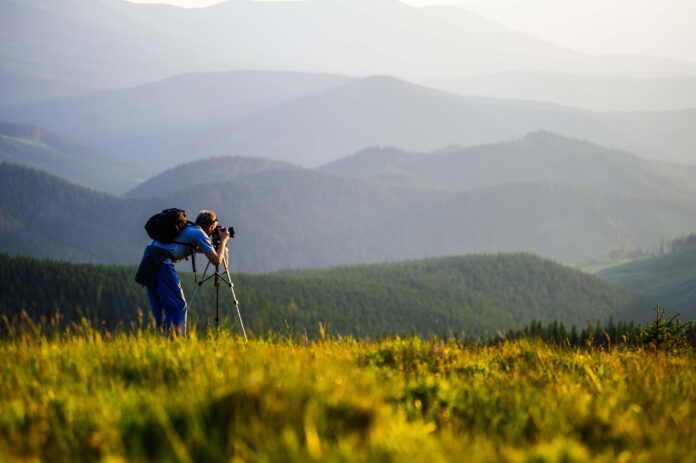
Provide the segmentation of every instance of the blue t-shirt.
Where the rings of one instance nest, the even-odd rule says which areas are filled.
[[[151,241],[151,245],[165,249],[171,253],[173,257],[173,263],[180,261],[190,256],[193,252],[192,246],[199,247],[202,253],[213,252],[215,251],[207,234],[198,226],[188,224],[175,239],[176,243],[164,244],[155,240]],[[186,244],[177,244],[179,243],[188,243]]]

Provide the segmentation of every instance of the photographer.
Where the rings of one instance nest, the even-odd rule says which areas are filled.
[[[158,329],[164,327],[164,331],[171,336],[176,335],[182,336],[186,335],[187,306],[179,278],[176,273],[173,264],[186,258],[197,252],[205,254],[212,265],[217,266],[223,261],[226,244],[230,237],[229,229],[218,227],[215,212],[204,210],[198,214],[195,223],[188,223],[174,240],[170,243],[162,243],[154,239],[146,248],[136,276],[136,281],[146,286],[152,310]],[[211,241],[212,233],[216,233],[219,241],[215,250]]]

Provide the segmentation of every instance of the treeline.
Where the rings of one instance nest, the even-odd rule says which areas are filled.
[[[313,336],[318,333],[319,322],[329,333],[372,337],[393,334],[446,335],[452,331],[465,336],[486,336],[510,329],[521,329],[530,319],[546,323],[561,320],[567,324],[579,324],[588,319],[605,320],[612,316],[624,318],[625,314],[637,313],[647,304],[621,288],[586,274],[528,254],[449,257],[388,264],[364,265],[258,275],[233,274],[232,278],[246,328],[254,334],[289,331]],[[132,280],[137,268],[83,264],[73,264],[0,254],[0,315],[15,319],[23,310],[33,320],[52,320],[60,312],[61,323],[79,323],[82,318],[110,330],[148,322],[150,311],[146,291]],[[215,318],[216,292],[212,281],[202,286],[189,312],[189,322],[205,328]],[[220,316],[235,324],[236,314],[229,288],[223,284],[220,288]],[[190,263],[177,264],[186,297],[190,303],[195,288],[193,274],[181,271],[190,269]]]
[[[696,233],[691,233],[689,234],[683,233],[680,237],[671,240],[665,239],[660,239],[660,253],[661,255],[669,253],[679,252],[689,247],[696,245]]]
[[[601,256],[585,259],[581,265],[587,267],[602,265],[624,261],[629,261],[672,254],[681,252],[696,245],[696,233],[690,233],[688,234],[684,232],[678,237],[671,239],[662,236],[656,244],[647,248],[643,247],[637,247],[625,246],[613,248]]]
[[[520,330],[509,330],[504,336],[490,337],[480,340],[470,339],[470,342],[498,343],[504,340],[533,339],[540,339],[548,343],[562,346],[577,347],[589,346],[594,347],[629,346],[650,346],[656,349],[660,348],[669,349],[687,346],[696,347],[696,326],[693,321],[682,321],[678,313],[667,317],[663,308],[657,305],[655,309],[656,315],[655,320],[644,327],[633,322],[620,321],[615,323],[612,316],[604,327],[599,320],[593,325],[590,321],[586,327],[579,330],[575,324],[568,330],[563,322],[555,321],[545,325],[538,321],[533,321],[526,327]]]

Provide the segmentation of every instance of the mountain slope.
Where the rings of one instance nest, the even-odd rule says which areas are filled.
[[[645,160],[629,153],[605,148],[585,141],[564,137],[548,132],[534,132],[519,140],[465,148],[455,147],[429,153],[410,153],[391,148],[378,148],[368,149],[324,166],[323,170],[386,182],[407,185],[420,185],[464,191],[508,183],[536,181],[556,182],[599,192],[609,192],[643,196],[668,195],[691,199],[696,191],[696,169],[690,166]]]
[[[123,262],[124,248],[133,242],[138,242],[138,232],[129,226],[137,208],[117,197],[72,184],[60,178],[35,169],[0,163],[0,239],[2,251],[12,254],[29,255],[76,261],[109,262]],[[141,207],[155,209],[154,205],[148,205],[148,200],[142,200]]]
[[[694,283],[696,276],[696,246],[693,242],[681,248],[664,255],[639,260],[600,271],[595,275],[601,278],[614,283],[642,297],[653,305],[661,305],[670,316],[681,312],[683,321],[696,319],[696,290]],[[653,314],[645,313],[645,320],[648,321]]]
[[[2,163],[0,170],[3,200],[0,209],[0,251],[34,256],[105,263],[136,264],[148,240],[142,225],[155,212],[168,207],[179,207],[194,215],[201,209],[215,210],[222,224],[234,226],[238,234],[232,242],[232,270],[250,272],[375,262],[472,253],[530,252],[570,264],[618,247],[652,247],[662,236],[696,228],[696,207],[690,202],[658,197],[644,198],[591,192],[559,184],[538,182],[503,185],[465,192],[399,187],[303,169],[260,170],[225,182],[201,184],[156,197],[118,198],[75,186],[37,171]],[[158,181],[168,182],[166,175]]]
[[[605,321],[621,312],[630,313],[644,308],[640,300],[618,287],[588,275],[530,255],[468,256],[277,274],[232,276],[247,329],[262,335],[269,329],[279,332],[289,328],[299,333],[316,333],[320,321],[331,332],[372,336],[385,333],[462,334],[477,336],[521,328],[536,320],[546,323],[556,320],[582,326],[588,319]],[[80,319],[79,308],[97,320],[105,320],[109,327],[137,320],[137,307],[150,314],[145,290],[131,280],[136,267],[109,267],[49,262],[23,258],[11,258],[0,253],[0,277],[5,283],[0,295],[0,314],[11,318],[24,308],[33,319],[53,316],[57,307],[68,322]],[[213,284],[202,286],[191,308],[190,323],[210,321],[214,314],[215,291]],[[236,315],[231,298],[221,293],[221,315],[231,318]],[[192,276],[182,275],[183,290],[191,298],[193,287]]]
[[[0,115],[11,120],[38,124],[106,148],[155,133],[229,123],[239,118],[285,101],[347,83],[351,78],[341,76],[301,73],[236,71],[224,72],[186,74],[138,86],[121,89],[96,92],[81,96],[20,107],[0,111]],[[119,153],[118,148],[109,151]]]
[[[0,122],[0,160],[32,167],[36,167],[50,172],[82,185],[109,192],[123,192],[139,182],[141,173],[133,166],[108,156],[91,147],[65,136],[32,125]]]

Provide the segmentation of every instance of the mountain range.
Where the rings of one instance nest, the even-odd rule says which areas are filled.
[[[315,167],[344,157],[370,146],[392,146],[414,151],[430,151],[454,144],[466,146],[518,138],[531,131],[546,130],[633,152],[643,157],[682,162],[695,162],[693,148],[696,110],[597,113],[544,103],[465,97],[420,86],[387,76],[358,79],[327,75],[282,73],[236,72],[219,74],[195,74],[125,90],[98,92],[93,95],[0,110],[0,118],[38,125],[83,141],[127,163],[137,162],[142,173],[151,175],[178,164],[212,156],[238,155],[276,159],[308,167]]]
[[[247,0],[230,0],[207,8],[187,9],[170,6],[134,4],[121,0],[1,0],[0,5],[0,61],[3,70],[35,77],[57,79],[91,87],[112,88],[139,84],[183,73],[243,69],[311,71],[355,75],[388,74],[404,77],[461,77],[467,75],[507,71],[551,71],[581,74],[642,75],[696,75],[696,64],[672,59],[625,55],[597,56],[580,53],[511,29],[460,8],[440,6],[415,8],[395,0],[311,0],[299,2],[258,2]]]
[[[546,131],[532,132],[520,139],[507,142],[467,147],[452,147],[428,153],[408,152],[394,148],[370,148],[323,166],[323,170],[394,184],[441,188],[464,191],[511,183],[544,181],[565,184],[588,190],[632,196],[668,196],[690,200],[696,192],[696,166],[660,162],[642,158],[625,151],[605,148],[583,140],[565,137]]]
[[[0,170],[3,187],[0,234],[0,251],[76,261],[124,264],[135,264],[148,240],[142,228],[149,215],[168,207],[180,207],[193,215],[203,208],[215,210],[223,224],[234,226],[238,233],[232,243],[234,271],[255,272],[474,253],[529,252],[566,263],[574,263],[619,247],[654,248],[661,238],[696,228],[696,202],[692,201],[694,180],[688,168],[646,161],[630,154],[547,133],[536,133],[514,142],[427,154],[400,153],[395,163],[391,152],[376,151],[372,156],[358,155],[320,169],[308,169],[277,161],[234,157],[213,158],[178,166],[148,180],[122,198],[75,186],[40,171],[4,164]],[[422,169],[419,163],[430,156],[440,168]]]
[[[215,156],[241,156],[279,160],[314,168],[372,146],[390,146],[410,151],[431,151],[452,145],[468,146],[519,138],[531,131],[546,130],[634,153],[642,157],[695,164],[696,63],[656,57],[583,54],[509,28],[457,6],[411,7],[397,0],[309,0],[297,2],[268,2],[229,0],[207,8],[188,9],[164,5],[135,4],[122,0],[0,0],[0,120],[38,126],[77,140],[126,164],[137,163],[140,180],[182,163]],[[119,193],[137,185],[129,179]]]
[[[236,120],[280,103],[347,83],[353,79],[344,76],[302,73],[240,71],[185,74],[139,86],[107,91],[94,91],[84,95],[0,110],[0,114],[8,120],[22,121],[50,128],[59,132],[68,134],[96,145],[111,148],[110,152],[119,153],[118,147],[140,139],[183,130],[194,130]]]

